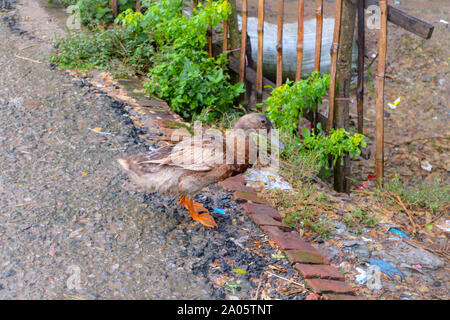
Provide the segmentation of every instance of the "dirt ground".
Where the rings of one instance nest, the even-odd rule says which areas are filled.
[[[450,8],[445,1],[401,1],[397,7],[416,17],[434,25],[435,29],[430,40],[425,40],[392,24],[388,25],[388,42],[385,90],[385,175],[388,179],[397,174],[401,180],[411,184],[424,180],[432,181],[435,177],[450,183],[450,159],[449,155],[450,117],[449,99],[450,95],[450,70],[448,57],[450,53],[450,37],[448,25],[439,21],[448,21]],[[375,133],[375,95],[372,89],[375,81],[376,61],[371,68],[371,84],[365,86],[365,131],[373,145]],[[377,51],[378,34],[374,29],[366,36],[367,56],[371,57]],[[370,161],[356,164],[353,172],[362,178],[374,170],[373,157]],[[395,109],[388,108],[387,103],[393,103],[399,96],[402,100]],[[352,104],[351,114],[356,114],[356,104]],[[431,171],[425,170],[429,163],[432,167]]]

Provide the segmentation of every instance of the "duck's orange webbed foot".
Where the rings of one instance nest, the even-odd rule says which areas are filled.
[[[214,219],[209,213],[207,209],[200,203],[194,202],[193,199],[187,197],[181,196],[178,205],[183,205],[189,212],[192,219],[199,222],[204,225],[212,228],[217,227],[217,225],[214,220]],[[205,213],[200,213],[203,212]]]

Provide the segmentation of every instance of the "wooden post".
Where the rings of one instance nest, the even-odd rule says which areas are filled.
[[[404,12],[398,9],[388,5],[387,13],[387,17],[388,21],[400,27],[421,37],[425,39],[429,39],[432,35],[434,28],[434,26],[415,17],[411,16]],[[379,4],[379,0],[365,0],[365,6],[377,5]],[[359,0],[347,0],[356,5]]]
[[[247,4],[247,0],[243,0],[242,3],[242,23],[241,40],[240,61],[240,76],[239,80],[240,82],[244,82],[245,78],[245,71],[246,67],[245,63],[246,57],[246,47],[247,25],[247,10],[248,12]]]
[[[386,55],[387,33],[387,0],[379,0],[380,12],[380,23],[379,40],[378,61],[378,65],[376,77],[376,149],[376,153],[375,157],[376,161],[376,177],[378,185],[382,185],[382,180],[384,176],[384,87],[385,75]]]
[[[359,133],[363,134],[363,108],[364,86],[364,56],[365,52],[364,48],[365,44],[365,20],[364,16],[365,6],[365,0],[358,0],[358,23],[357,27],[358,43],[358,60],[357,99],[357,119],[358,117],[357,125]]]
[[[303,56],[303,48],[304,30],[303,26],[304,20],[304,0],[299,0],[298,3],[298,22],[297,43],[297,57],[296,72],[295,81],[299,81],[301,77],[302,68]]]
[[[207,37],[208,49],[208,57],[212,57],[212,22],[210,17],[209,22],[208,33]],[[209,0],[209,5],[212,5],[212,0]]]
[[[336,73],[336,82],[337,86],[336,97],[343,98],[349,98],[350,94],[350,88],[352,72],[351,73],[352,52],[353,38],[355,29],[356,15],[356,7],[349,1],[342,1],[342,8],[338,50]],[[349,156],[345,156],[343,166],[340,162],[341,159],[338,160],[334,168],[334,187],[337,192],[349,192],[350,186],[346,178],[350,173],[350,161]],[[345,128],[348,132],[349,126],[349,99],[340,99],[335,102],[334,122],[335,128]]]
[[[320,67],[322,40],[323,17],[323,0],[316,0],[316,33],[315,50],[314,71],[319,71]]]
[[[116,18],[118,14],[118,0],[111,0],[111,1],[110,5],[113,13],[113,17]]]
[[[237,11],[236,0],[227,0],[230,4],[232,8],[232,12],[231,13],[228,17],[227,24],[228,33],[229,37],[228,41],[229,43],[228,45],[232,50],[240,48],[241,43],[241,39],[239,29],[237,15]],[[235,50],[231,53],[234,57],[239,58],[240,56],[240,51]]]
[[[223,23],[223,37],[222,52],[226,52],[228,49],[228,20],[224,20]],[[224,0],[226,1],[228,0]]]
[[[140,0],[136,0],[136,12],[140,12],[141,5]]]
[[[283,47],[282,43],[283,39],[283,26],[284,4],[284,0],[278,0],[278,20],[277,39],[277,43],[276,47],[277,53],[277,59],[276,80],[276,85],[277,87],[281,86],[283,79],[282,81],[283,68],[282,47]]]
[[[258,13],[258,24],[257,29],[258,37],[257,60],[257,68],[256,91],[256,98],[257,102],[262,102],[262,90],[263,62],[263,43],[264,21],[264,8],[265,0],[259,0]]]
[[[316,31],[315,50],[314,71],[320,71],[321,52],[322,42],[323,17],[323,0],[316,0]],[[318,114],[318,105],[315,109],[311,105],[312,119],[312,131],[317,132],[316,130]]]
[[[335,17],[335,23],[334,27],[333,40],[330,51],[331,58],[330,67],[330,77],[329,100],[329,105],[328,120],[326,130],[327,134],[333,125],[334,117],[335,94],[336,88],[336,69],[337,59],[339,47],[339,39],[341,22],[342,6],[342,0],[336,0]]]

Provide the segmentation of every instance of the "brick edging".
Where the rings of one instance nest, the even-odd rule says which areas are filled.
[[[280,248],[285,254],[293,266],[304,279],[307,287],[312,292],[307,296],[306,300],[318,300],[322,299],[331,300],[364,300],[364,298],[357,296],[354,288],[345,282],[345,278],[335,267],[331,265],[328,259],[320,252],[296,233],[291,232],[292,228],[282,223],[281,215],[263,199],[257,196],[256,192],[246,185],[245,177],[239,175],[227,179],[218,183],[219,186],[228,191],[234,192],[233,199],[243,203],[241,207],[254,223],[270,237]]]

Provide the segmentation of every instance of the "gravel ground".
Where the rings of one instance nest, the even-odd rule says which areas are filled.
[[[267,271],[297,281],[302,281],[284,259],[278,260],[271,257],[276,251],[264,235],[239,210],[229,194],[212,187],[196,198],[209,207],[214,206],[228,209],[224,215],[214,214],[219,228],[211,231],[192,221],[185,210],[176,205],[175,199],[141,193],[129,184],[126,175],[121,172],[115,159],[124,152],[133,153],[146,150],[147,146],[140,141],[122,103],[112,99],[80,78],[76,78],[53,68],[42,58],[53,50],[51,45],[23,31],[17,23],[21,20],[19,11],[9,8],[6,1],[1,0],[0,7],[10,9],[1,14],[0,31],[2,42],[0,53],[0,258],[0,299],[215,299],[220,298],[237,299],[252,298],[257,290],[262,298],[303,299],[306,294],[304,288],[289,288],[281,278],[272,276]],[[234,268],[244,269],[246,274],[233,273]],[[100,127],[103,134],[91,130]]]

